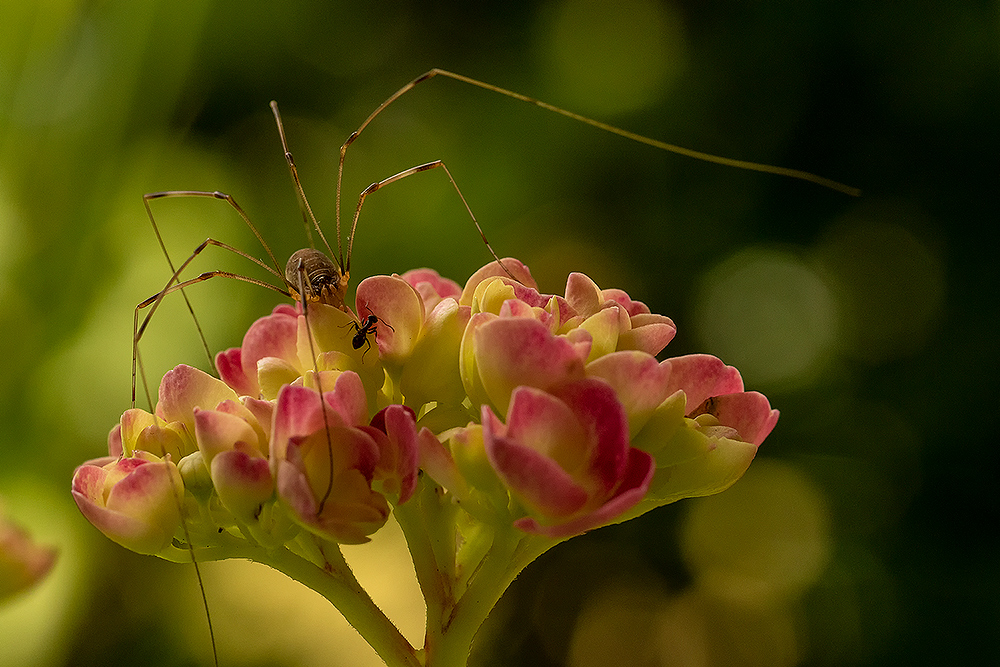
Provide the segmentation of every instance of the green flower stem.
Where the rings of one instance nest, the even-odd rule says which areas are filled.
[[[265,563],[323,595],[332,603],[387,664],[396,667],[421,667],[413,648],[392,622],[383,613],[352,574],[338,547],[327,543],[318,547],[326,560],[325,567],[317,566],[285,549],[267,551],[265,558],[252,558]]]
[[[337,545],[309,536],[297,540],[294,552],[286,547],[268,549],[237,538],[220,536],[221,544],[208,548],[195,549],[198,562],[236,558],[249,559],[269,566],[296,580],[327,598],[372,647],[387,665],[394,667],[423,667],[412,646],[370,597],[354,576]],[[192,562],[189,550],[174,547],[157,555],[173,562]]]
[[[453,606],[454,594],[450,582],[454,581],[454,553],[455,543],[454,520],[443,519],[441,515],[445,514],[436,484],[423,477],[414,497],[394,509],[396,519],[404,534],[411,557],[418,582],[425,600],[427,615],[427,628],[440,626],[443,614]]]
[[[500,598],[519,573],[532,561],[560,541],[527,535],[512,527],[495,531],[491,546],[470,579],[468,586],[457,602],[451,614],[442,620],[446,622],[439,627],[428,626],[428,635],[425,667],[466,667],[472,644],[476,634]]]

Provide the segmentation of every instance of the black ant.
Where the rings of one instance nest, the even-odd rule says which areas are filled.
[[[394,332],[394,328],[382,319],[369,312],[369,314],[364,323],[360,325],[354,321],[349,322],[348,325],[353,327],[355,331],[352,341],[352,345],[355,350],[360,349],[363,344],[367,346],[362,355],[362,363],[366,353],[371,347],[371,340],[367,337],[371,334],[376,334],[376,325],[380,322]]]

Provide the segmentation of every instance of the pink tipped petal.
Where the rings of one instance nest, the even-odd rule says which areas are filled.
[[[662,315],[646,313],[631,316],[631,330],[620,333],[618,350],[636,350],[655,355],[662,351],[665,347],[674,337],[676,333],[676,327],[671,319]]]
[[[586,370],[588,377],[595,377],[603,379],[613,388],[628,417],[630,432],[633,436],[639,432],[659,405],[667,398],[669,389],[668,382],[671,372],[670,362],[659,362],[651,355],[636,351],[622,351],[606,355],[587,365]]]
[[[359,376],[353,372],[343,372],[337,378],[333,390],[325,392],[324,397],[326,403],[338,413],[345,424],[356,426],[368,423],[368,405],[364,386]]]
[[[651,456],[645,452],[633,448],[630,452],[627,471],[617,492],[610,500],[594,511],[564,523],[544,524],[532,517],[525,517],[514,522],[514,526],[526,532],[557,539],[570,537],[611,523],[641,501],[647,493],[655,472],[655,465]]]
[[[121,424],[119,423],[114,426],[109,433],[108,440],[108,446],[109,456],[115,458],[123,456],[123,442],[121,432]]]
[[[189,434],[194,434],[194,408],[213,409],[221,402],[227,400],[237,400],[238,396],[228,385],[200,370],[186,365],[179,365],[164,375],[159,388],[159,399],[156,410],[158,415],[168,422],[178,421],[183,423]]]
[[[573,478],[554,461],[530,448],[522,446],[505,437],[497,436],[490,437],[484,424],[484,440],[489,460],[507,487],[530,509],[547,517],[556,518],[570,516],[580,510],[588,500],[588,493]]]
[[[306,387],[287,385],[279,392],[273,421],[271,443],[271,458],[274,463],[285,458],[290,440],[307,436],[327,427],[341,426],[342,421],[337,413],[328,409],[324,418],[324,406],[317,392]]]
[[[767,398],[758,392],[744,392],[719,396],[714,399],[712,412],[719,420],[721,424],[735,428],[743,441],[759,446],[775,426],[780,412],[771,408]]]
[[[382,451],[380,455],[379,470],[398,481],[398,503],[402,504],[411,496],[416,487],[419,460],[418,441],[414,415],[411,409],[398,405],[392,405],[381,411],[381,426],[372,425],[386,433],[390,451]]]
[[[419,467],[436,482],[459,498],[463,498],[467,493],[465,481],[460,473],[451,453],[429,429],[423,427],[418,434],[419,460]]]
[[[585,445],[588,441],[588,435],[571,409],[564,401],[544,391],[521,385],[513,391],[508,415],[506,435],[512,440],[528,447],[553,460],[570,473],[576,473],[588,465],[591,452]]]
[[[495,405],[505,414],[511,393],[516,386],[523,385],[545,388],[559,382],[583,378],[583,360],[572,343],[567,338],[554,336],[544,324],[536,320],[523,318],[498,318],[484,323],[475,330],[475,360],[484,388]]]
[[[258,439],[257,434],[250,424],[240,417],[220,411],[208,410],[203,410],[196,408],[194,412],[196,434],[199,448],[206,461],[210,465],[215,456],[232,449],[240,442],[256,451],[258,447]]]
[[[523,301],[516,299],[507,299],[502,305],[498,314],[502,317],[525,317],[536,318],[536,312],[534,308]]]
[[[259,441],[265,448],[261,450],[263,455],[268,456],[269,452],[266,449],[272,430],[272,426],[275,404],[271,401],[262,400],[249,397],[242,397],[241,401],[243,405],[256,421],[259,429],[258,433]]]
[[[743,382],[737,369],[726,365],[716,357],[704,354],[694,354],[669,359],[671,370],[669,385],[670,393],[679,390],[684,390],[687,400],[686,414],[691,412],[709,398],[743,391]]]
[[[476,289],[480,283],[489,278],[496,277],[509,277],[507,271],[514,276],[515,280],[528,287],[537,289],[537,285],[531,275],[527,266],[513,258],[505,258],[500,261],[507,270],[503,270],[495,261],[486,265],[474,273],[466,283],[459,300],[460,305],[471,306]]]
[[[243,373],[249,378],[257,378],[258,362],[267,357],[279,358],[292,365],[298,359],[297,346],[298,316],[289,314],[286,310],[277,311],[270,315],[259,319],[251,325],[243,340],[241,361]]]
[[[382,321],[377,324],[377,340],[380,358],[391,363],[401,364],[408,357],[420,335],[425,318],[424,303],[417,291],[406,281],[397,276],[373,276],[366,279],[359,284],[357,292],[357,312],[362,320],[372,313]]]
[[[632,300],[624,290],[611,288],[602,291],[602,296],[604,301],[613,301],[624,307],[630,316],[635,316],[644,314],[648,314],[651,312],[647,305],[642,302]]]
[[[564,401],[576,415],[583,427],[596,441],[590,464],[590,476],[600,484],[600,492],[609,492],[618,485],[628,463],[630,447],[627,419],[623,408],[611,386],[601,380],[590,378],[561,385],[554,390],[555,395]]]
[[[278,466],[275,482],[278,495],[288,506],[296,516],[307,520],[315,517],[318,510],[318,502],[301,467],[294,465],[283,464]]]
[[[260,392],[255,375],[248,377],[242,366],[242,348],[230,348],[217,354],[215,358],[215,366],[221,380],[231,387],[240,395],[251,395],[255,396]]]
[[[109,538],[128,549],[144,554],[156,554],[168,546],[180,521],[177,494],[182,492],[183,484],[175,466],[169,462],[154,462],[142,459],[122,459],[108,464],[102,468],[90,465],[80,466],[74,474],[72,493],[79,509],[90,522]]]
[[[458,284],[451,280],[440,276],[435,270],[424,268],[409,271],[399,276],[414,288],[423,300],[426,312],[428,312],[444,299],[451,298],[457,301],[461,297],[462,289]]]
[[[602,304],[605,300],[598,285],[589,277],[581,273],[573,272],[568,275],[565,294],[567,301],[576,313],[585,317],[590,317],[599,311]]]
[[[264,458],[250,453],[240,448],[219,453],[211,462],[211,475],[215,489],[224,505],[239,519],[249,522],[256,516],[261,505],[272,497],[274,492],[274,483],[268,461]]]

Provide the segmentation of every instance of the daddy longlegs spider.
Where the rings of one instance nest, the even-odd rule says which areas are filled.
[[[300,302],[308,327],[308,304],[322,303],[339,308],[353,317],[354,336],[351,342],[355,350],[367,344],[364,355],[372,345],[368,336],[374,334],[379,322],[391,327],[371,312],[362,323],[345,304],[355,232],[364,202],[367,196],[388,185],[421,172],[441,168],[461,200],[491,255],[501,268],[510,275],[492,247],[450,171],[443,161],[435,160],[409,168],[370,185],[361,192],[352,218],[345,257],[341,229],[341,202],[344,165],[348,149],[375,118],[391,104],[418,85],[438,76],[445,77],[531,104],[607,132],[659,149],[704,161],[742,169],[774,174],[807,181],[853,196],[861,194],[857,189],[805,171],[722,157],[677,146],[630,132],[503,88],[442,69],[433,69],[403,86],[376,108],[341,146],[337,171],[335,206],[337,253],[333,251],[305,195],[292,154],[289,149],[277,104],[272,101],[271,106],[311,247],[294,252],[282,271],[275,255],[243,209],[231,195],[217,191],[173,190],[143,195],[144,205],[155,235],[172,273],[163,289],[135,306],[133,327],[132,405],[135,405],[137,369],[142,370],[138,344],[165,295],[179,291],[184,299],[211,365],[212,355],[200,325],[184,288],[221,276],[261,286]],[[179,197],[211,198],[225,201],[240,217],[264,248],[270,264],[219,240],[207,237],[179,266],[175,267],[155,221],[150,204],[153,200]],[[281,288],[262,280],[223,270],[206,271],[190,279],[181,279],[182,273],[209,246],[219,247],[241,256],[263,268],[282,283]],[[201,589],[211,635],[212,629],[204,588],[186,523],[181,521]],[[312,233],[315,229],[326,252],[312,248]],[[319,507],[320,513],[332,490],[332,477]],[[152,411],[152,401],[144,377],[143,386]],[[149,308],[140,324],[139,312]],[[323,389],[318,387],[321,401]],[[212,643],[215,652],[214,633]]]

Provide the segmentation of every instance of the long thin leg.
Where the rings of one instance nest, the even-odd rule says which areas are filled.
[[[306,231],[310,246],[313,247],[312,231],[314,227],[328,252],[330,257],[335,257],[333,252],[306,197],[298,175],[293,156],[289,150],[277,102],[272,100],[270,104],[276,122],[286,161],[289,167],[290,172],[302,211]],[[340,235],[339,215],[337,224],[338,260],[339,266],[343,272],[344,266],[344,260]]]
[[[436,160],[420,165],[414,166],[387,178],[371,184],[359,195],[359,200],[353,218],[350,234],[348,238],[348,245],[347,264],[345,269],[349,271],[355,232],[363,204],[368,195],[375,192],[385,186],[415,174],[437,168],[441,168],[446,174],[449,180],[462,202],[480,234],[484,243],[495,260],[509,277],[516,280],[503,264],[489,242],[465,197],[458,186],[450,171],[442,160]]]
[[[320,372],[316,364],[317,355],[314,347],[312,331],[309,323],[308,308],[308,299],[304,298],[300,301],[306,325],[307,339],[309,343],[310,353],[313,363],[316,386],[319,398],[320,410],[323,418],[328,454],[329,476],[327,487],[324,494],[317,507],[317,516],[321,515],[327,501],[332,492],[334,473],[333,445]],[[307,294],[306,285],[308,278],[301,258],[296,268],[298,279],[298,290],[300,295]]]
[[[193,278],[180,281],[179,276],[201,252],[210,246],[220,247],[247,258],[270,271],[271,268],[253,256],[222,242],[210,238],[202,242],[174,272],[163,289],[154,295],[139,303],[134,309],[133,334],[132,390],[132,407],[135,407],[137,366],[139,355],[139,343],[152,317],[167,294],[177,291],[183,292],[185,287],[216,277],[225,277],[267,288],[286,296],[290,296],[288,292],[264,281],[234,273],[220,270],[204,272]],[[198,332],[210,364],[212,363],[212,356],[199,323],[188,301]],[[148,307],[149,309],[140,325],[139,320],[139,312]]]
[[[269,266],[254,256],[232,247],[216,243],[252,261],[279,278],[284,282],[280,267],[275,256],[260,233],[253,224],[247,214],[231,195],[217,191],[175,190],[143,194],[143,200],[144,206],[149,220],[160,247],[171,271],[179,275],[175,267],[152,212],[150,201],[157,199],[183,197],[195,197],[208,198],[226,201],[238,214],[258,240],[270,259],[275,268]],[[183,298],[201,339],[204,349],[209,350],[193,307],[186,294],[181,290]]]
[[[853,196],[859,196],[861,190],[809,172],[748,161],[728,158],[686,148],[647,137],[598,121],[516,92],[456,73],[441,69],[435,68],[418,77],[395,92],[369,115],[357,130],[350,135],[340,149],[336,190],[336,213],[339,234],[340,206],[344,165],[347,149],[382,111],[400,97],[420,84],[439,75],[531,104],[596,128],[652,147],[688,157],[729,167],[774,174],[806,181]]]

